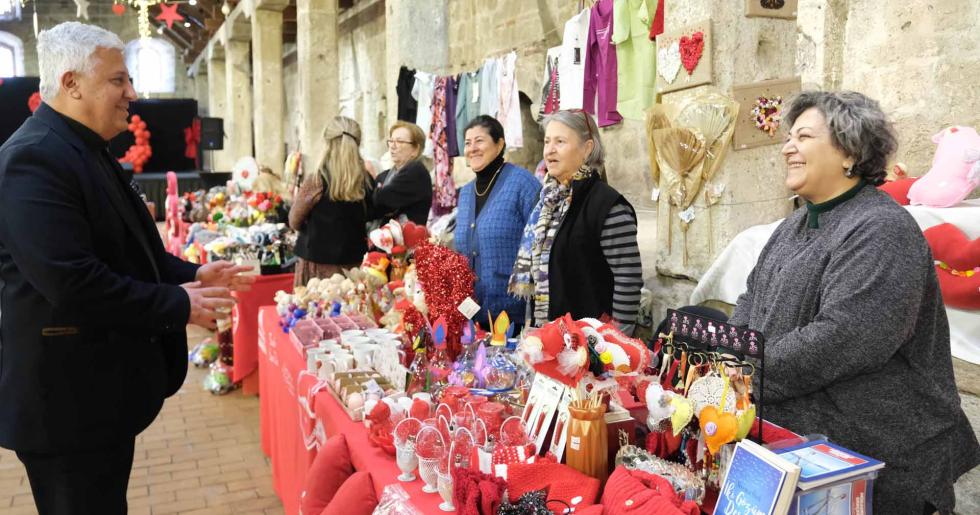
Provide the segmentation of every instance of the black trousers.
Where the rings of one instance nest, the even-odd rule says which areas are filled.
[[[54,454],[26,452],[17,452],[17,457],[25,466],[37,509],[40,515],[110,515],[127,513],[127,490],[134,457],[134,439],[129,439],[114,446],[92,450]]]

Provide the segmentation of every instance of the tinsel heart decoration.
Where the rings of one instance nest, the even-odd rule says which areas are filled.
[[[657,71],[668,84],[673,83],[679,71],[681,64],[680,46],[678,41],[674,41],[669,46],[663,47],[658,50],[657,61]]]
[[[704,32],[698,31],[689,36],[682,36],[680,40],[679,47],[681,59],[684,67],[690,76],[697,66],[702,56],[704,45]]]
[[[723,412],[719,412],[715,406],[709,406],[700,412],[699,417],[699,423],[708,449],[713,455],[717,453],[721,446],[734,441],[738,431],[738,421],[733,413]]]

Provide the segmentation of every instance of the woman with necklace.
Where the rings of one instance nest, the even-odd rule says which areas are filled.
[[[564,110],[546,117],[543,156],[546,162],[547,174],[540,198],[526,226],[508,290],[524,299],[533,299],[532,324],[536,327],[569,313],[575,318],[611,316],[627,335],[633,334],[643,281],[637,238],[637,222],[634,209],[620,193],[606,183],[603,176],[605,154],[595,121],[582,110]]]
[[[523,301],[507,293],[508,278],[514,265],[523,230],[536,203],[541,185],[528,171],[512,164],[504,162],[505,141],[503,128],[499,121],[487,115],[481,115],[472,120],[464,130],[464,154],[468,164],[476,173],[476,179],[463,187],[460,191],[456,226],[454,234],[456,250],[467,257],[477,277],[474,300],[481,306],[483,312],[489,311],[495,316],[503,310],[520,326],[526,309]],[[474,317],[480,323],[485,317]]]

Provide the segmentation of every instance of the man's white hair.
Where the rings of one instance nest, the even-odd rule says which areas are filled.
[[[63,74],[70,71],[85,74],[90,73],[96,64],[95,52],[99,48],[124,50],[123,41],[115,34],[102,28],[77,22],[64,22],[40,33],[37,38],[37,49],[40,73],[40,94],[42,101],[51,101],[57,96],[60,86],[60,80]]]

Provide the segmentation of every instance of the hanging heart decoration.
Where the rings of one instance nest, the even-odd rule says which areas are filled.
[[[112,12],[117,16],[121,16],[125,13],[126,9],[126,5],[119,3],[115,3],[112,7]]]
[[[684,67],[687,71],[689,75],[693,74],[702,56],[704,45],[704,32],[698,31],[689,36],[682,36],[679,43],[680,56]]]
[[[708,406],[699,413],[699,424],[707,446],[711,454],[717,454],[721,446],[735,440],[738,430],[738,422],[736,416],[731,413],[718,411],[717,407],[713,406]]]
[[[755,127],[765,133],[772,139],[781,123],[781,114],[783,103],[781,96],[776,96],[772,98],[761,96],[756,99],[751,113]]]
[[[673,412],[671,415],[671,420],[674,436],[678,435],[688,424],[693,419],[694,413],[693,404],[685,398],[679,395],[671,396],[670,403],[673,408]]]
[[[681,61],[680,46],[678,41],[674,41],[669,46],[658,48],[657,63],[657,73],[669,84],[673,83],[678,73],[681,66]]]

